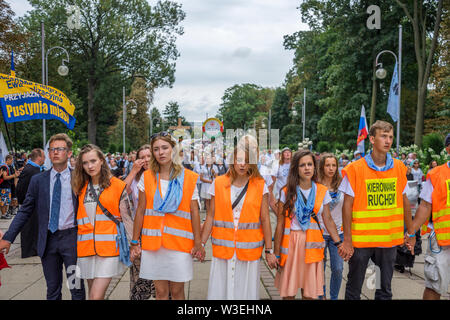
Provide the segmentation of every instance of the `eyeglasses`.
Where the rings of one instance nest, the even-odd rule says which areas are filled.
[[[151,135],[150,139],[151,141],[155,139],[155,138],[159,136],[161,137],[170,136],[170,133],[166,131],[161,131],[161,132],[153,134],[154,135]]]
[[[52,153],[58,152],[62,152],[67,150],[67,148],[62,147],[58,147],[56,148],[48,148],[48,151]]]

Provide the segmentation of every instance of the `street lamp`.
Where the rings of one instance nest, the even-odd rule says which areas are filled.
[[[383,67],[382,62],[378,63],[378,58],[384,53],[389,53],[393,55],[395,59],[397,67],[398,81],[398,92],[399,96],[398,101],[398,113],[396,141],[396,149],[398,154],[399,152],[400,127],[400,107],[401,85],[401,48],[399,48],[399,59],[397,59],[397,55],[393,52],[389,50],[384,50],[378,53],[375,60],[375,64],[377,68],[375,74],[378,79],[383,79],[385,78],[387,73],[385,69]],[[400,37],[400,44],[401,42],[401,35]],[[400,29],[400,35],[401,33],[401,27]]]
[[[58,67],[57,71],[60,76],[67,76],[69,71],[69,68],[64,64],[66,63],[64,62],[69,63],[69,55],[66,49],[62,48],[64,47],[55,46],[46,51],[45,56],[45,71],[43,85],[48,85],[48,56],[52,50],[57,49],[62,50],[66,55],[67,59],[62,59],[62,64]],[[44,147],[45,149],[46,139],[46,123],[44,118],[43,121],[43,141]]]

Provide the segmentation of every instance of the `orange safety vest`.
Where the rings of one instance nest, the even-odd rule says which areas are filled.
[[[173,250],[190,253],[194,245],[194,237],[192,229],[190,207],[192,198],[196,185],[198,175],[192,171],[184,168],[183,196],[180,204],[175,213],[166,213],[153,210],[153,201],[157,185],[156,177],[151,170],[144,171],[144,180],[146,200],[146,208],[141,237],[143,250],[158,250],[162,246],[168,249]]]
[[[88,184],[87,182],[78,198],[79,202],[77,216],[78,231],[77,242],[77,257],[85,257],[97,255],[104,257],[111,257],[119,255],[119,248],[116,244],[117,229],[116,224],[105,215],[103,213],[99,206],[97,205],[94,225],[91,224],[84,205],[84,201]],[[110,180],[111,185],[100,194],[99,201],[113,216],[120,217],[119,205],[121,196],[126,186],[125,182],[113,176]]]
[[[440,246],[450,246],[450,169],[446,163],[435,168],[428,173],[427,176],[433,186],[432,201],[432,216],[433,226],[436,236],[437,241]],[[427,231],[430,232],[429,227]]]
[[[407,183],[406,172],[406,167],[400,160],[394,159],[394,167],[386,171],[377,171],[369,168],[363,157],[347,166],[342,171],[343,176],[347,176],[354,193],[354,198],[352,212],[352,240],[353,246],[357,248],[374,247],[393,247],[404,243],[404,222],[403,191]]]
[[[235,252],[238,259],[242,261],[252,261],[260,259],[264,243],[260,215],[265,179],[255,178],[250,179],[241,212],[237,229],[235,227],[232,209],[231,194],[231,179],[227,175],[223,175],[216,178],[215,183],[215,209],[211,239],[213,254],[214,257],[227,260],[232,258]]]
[[[306,263],[313,263],[322,261],[324,257],[325,242],[318,223],[311,216],[309,228],[306,232],[305,262]],[[281,245],[280,256],[280,265],[284,266],[288,256],[291,226],[291,221],[293,217],[289,217],[286,210],[285,215],[285,221],[284,232]],[[327,187],[316,182],[316,194],[313,212],[317,215],[321,207],[327,191]],[[287,187],[283,187],[283,191],[286,195]]]

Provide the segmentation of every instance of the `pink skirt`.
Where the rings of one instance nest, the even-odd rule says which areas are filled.
[[[291,230],[289,244],[289,253],[286,261],[284,267],[277,272],[275,279],[275,286],[279,291],[281,297],[296,296],[299,288],[303,289],[303,296],[310,298],[317,298],[323,294],[324,276],[323,261],[305,264],[305,257],[306,233],[301,230]]]

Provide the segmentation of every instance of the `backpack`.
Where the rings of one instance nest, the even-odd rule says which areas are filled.
[[[9,176],[10,174],[8,165],[4,164],[2,164],[1,166],[0,164],[0,169],[4,167],[6,167],[7,175]],[[3,175],[0,179],[0,184],[1,184],[5,181],[3,177]]]

